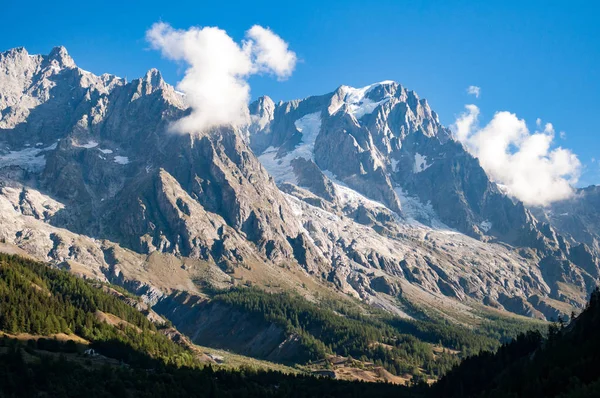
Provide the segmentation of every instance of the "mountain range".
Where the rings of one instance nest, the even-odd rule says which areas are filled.
[[[149,305],[159,307],[193,335],[196,327],[174,313],[193,309],[191,297],[205,297],[207,290],[246,285],[277,291],[293,291],[316,303],[324,297],[359,301],[401,317],[412,318],[423,312],[469,324],[486,312],[523,315],[544,320],[556,319],[583,308],[590,293],[600,281],[598,187],[577,190],[572,198],[544,208],[527,207],[489,177],[477,161],[441,122],[426,100],[396,82],[386,81],[359,88],[342,86],[331,93],[280,103],[263,96],[250,105],[250,122],[244,126],[224,126],[193,134],[173,133],[168,126],[190,112],[185,94],[177,91],[154,69],[132,81],[108,74],[98,76],[78,68],[64,47],[56,47],[47,55],[30,55],[23,47],[0,53],[0,248],[4,251],[30,256],[85,277],[118,284],[143,297]]]

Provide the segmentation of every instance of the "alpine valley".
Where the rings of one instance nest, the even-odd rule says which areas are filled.
[[[396,82],[386,81],[359,88],[341,86],[331,93],[280,103],[263,96],[250,105],[250,123],[241,127],[225,126],[194,134],[171,133],[170,124],[190,113],[184,93],[177,92],[155,69],[132,81],[107,74],[99,76],[78,68],[64,47],[56,47],[47,55],[30,55],[23,47],[0,53],[0,251],[35,259],[93,281],[120,286],[142,300],[138,303],[157,317],[167,319],[195,344],[225,349],[251,357],[287,364],[314,364],[363,356],[360,378],[356,366],[336,367],[336,376],[355,374],[355,378],[394,381],[403,374],[441,375],[439,358],[494,348],[518,332],[581,312],[600,279],[600,221],[598,187],[579,189],[572,198],[544,208],[527,207],[489,177],[477,161],[441,122],[426,100]],[[400,338],[417,338],[430,352],[431,361],[401,362],[381,354],[401,347]],[[361,346],[339,344],[340,336],[326,332],[333,323],[351,334],[358,330],[368,337]],[[444,328],[460,331],[470,339],[445,338]],[[363,369],[366,363],[383,366],[387,375]]]

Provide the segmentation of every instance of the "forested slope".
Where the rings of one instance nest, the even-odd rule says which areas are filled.
[[[347,382],[323,378],[247,368],[235,369],[215,368],[199,361],[191,351],[173,342],[160,332],[160,327],[147,320],[143,314],[113,295],[108,294],[94,282],[80,279],[64,271],[52,269],[43,264],[18,257],[0,254],[0,331],[3,336],[0,340],[0,397],[139,397],[225,397],[240,396],[253,397],[286,396],[310,397],[315,396],[415,396],[415,392],[403,387],[379,383]],[[104,361],[82,355],[83,349],[90,347],[97,351]],[[99,313],[120,321],[115,324],[106,323]],[[55,337],[58,333],[66,335],[62,340]]]
[[[600,396],[600,290],[596,289],[592,294],[586,309],[568,325],[561,323],[550,326],[547,337],[537,332],[531,332],[521,335],[510,343],[504,345],[495,353],[484,352],[465,360],[456,368],[451,371],[434,386],[432,395],[454,397],[558,397],[567,398]]]

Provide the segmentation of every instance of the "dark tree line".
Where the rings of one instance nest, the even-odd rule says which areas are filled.
[[[209,366],[199,369],[184,367],[179,368],[170,366],[151,371],[137,368],[126,369],[118,367],[87,368],[64,358],[54,359],[42,356],[41,361],[31,362],[25,361],[21,352],[17,350],[12,350],[5,354],[0,354],[0,398],[33,397],[45,396],[58,398],[69,397],[101,398],[116,397],[130,398],[137,397],[176,397],[180,398],[193,397],[248,397],[371,397],[418,398],[423,396],[423,391],[384,383],[349,382],[301,375],[288,375],[271,371],[214,369]]]
[[[567,326],[562,323],[550,325],[547,337],[535,331],[521,335],[511,342],[503,345],[495,353],[487,352],[468,358],[451,371],[434,386],[433,392],[450,397],[561,397],[600,397],[600,292],[597,288],[592,294],[586,309]]]

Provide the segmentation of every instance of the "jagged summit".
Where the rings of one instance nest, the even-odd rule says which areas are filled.
[[[437,115],[430,108],[426,100],[420,99],[414,91],[410,91],[394,81],[385,81],[358,88],[342,85],[332,93],[276,104],[263,97],[250,105],[253,123],[249,129],[251,146],[278,182],[297,182],[300,177],[292,164],[292,160],[300,158],[313,163],[350,187],[384,204],[394,211],[400,213],[402,206],[390,175],[407,145],[418,145],[419,137],[433,137],[442,144],[451,138],[449,130],[442,126]],[[405,161],[415,170],[423,171],[427,165],[426,159],[411,153]]]
[[[10,58],[13,62],[20,63],[29,63],[33,62],[39,66],[43,64],[51,64],[63,68],[75,68],[76,64],[69,54],[64,46],[56,46],[46,55],[42,55],[30,54],[25,47],[18,47],[1,52],[0,53],[0,62],[6,63]],[[30,57],[28,59],[24,57]]]
[[[64,46],[58,46],[53,48],[47,57],[49,61],[56,61],[60,67],[69,68],[73,68],[77,66],[74,61],[70,56]]]
[[[145,74],[144,79],[148,82],[153,86],[159,86],[164,84],[164,79],[163,81],[162,75],[158,69],[154,68],[152,68]]]

